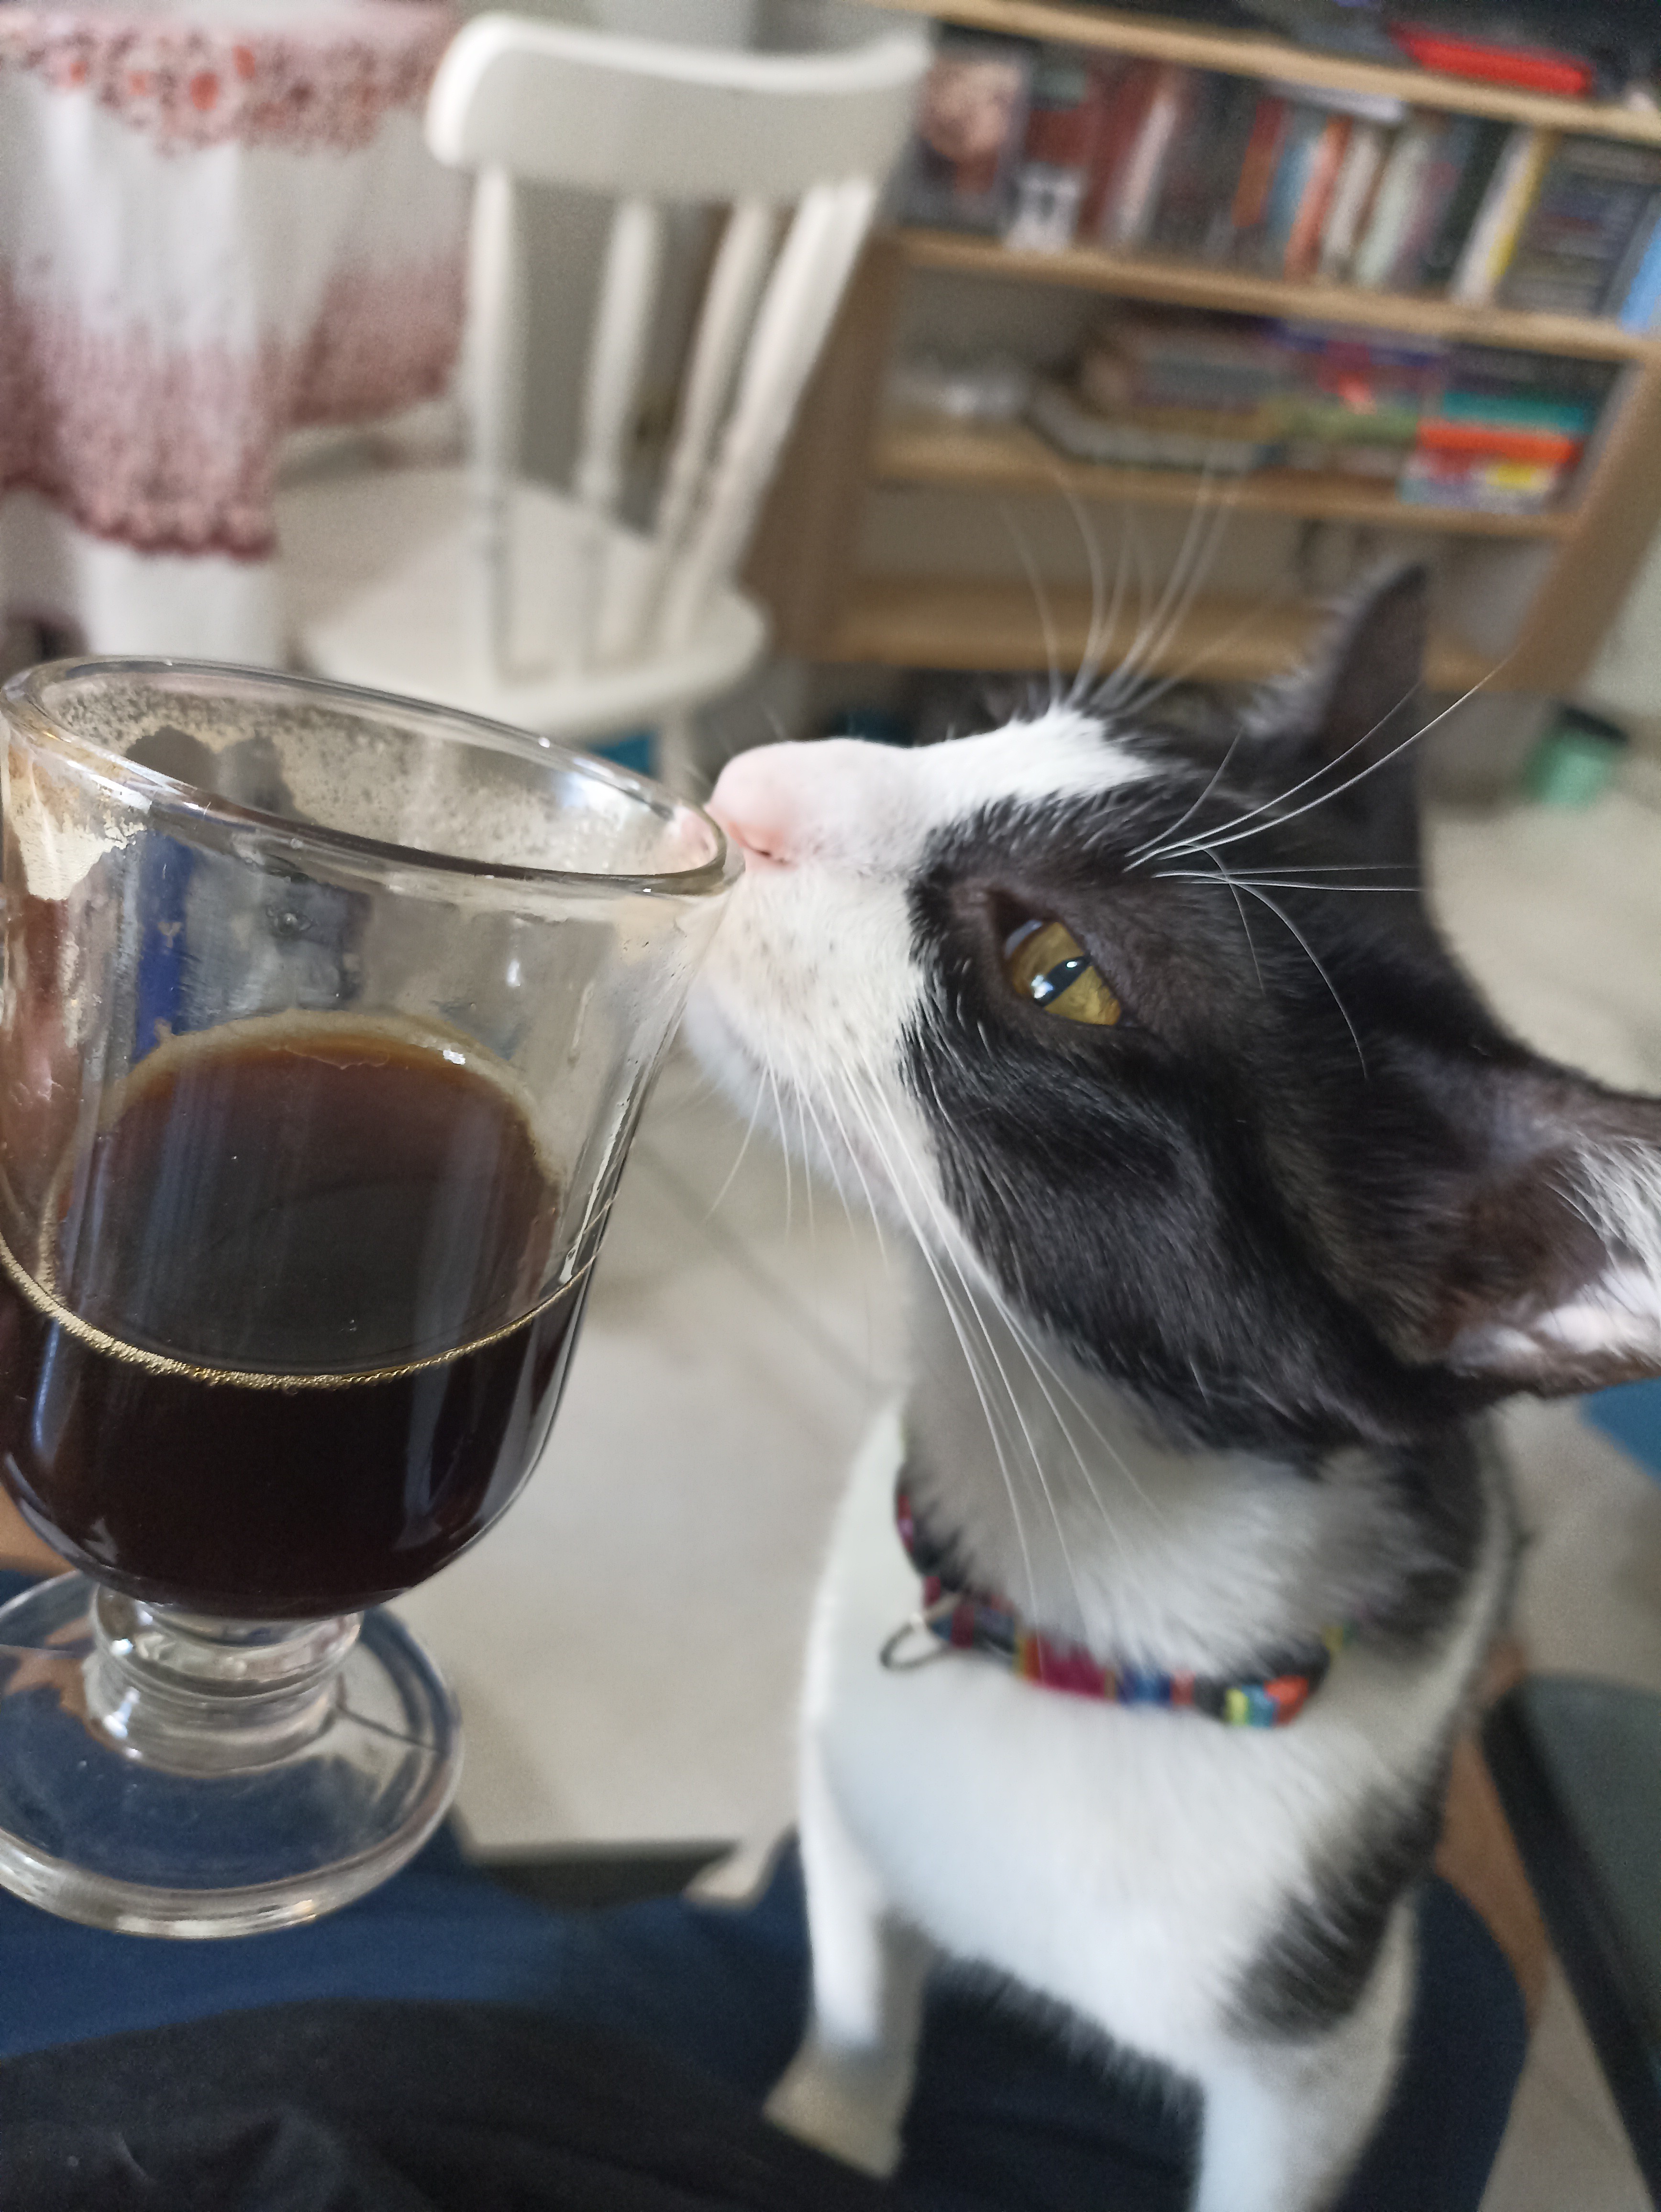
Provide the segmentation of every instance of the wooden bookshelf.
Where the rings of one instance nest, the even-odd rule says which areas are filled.
[[[1259,470],[1235,477],[1169,469],[1089,464],[1069,459],[1024,423],[967,427],[918,416],[895,420],[879,428],[872,453],[869,475],[877,482],[1041,495],[1062,490],[1086,501],[1190,509],[1199,501],[1240,514],[1273,514],[1414,531],[1510,538],[1550,538],[1567,535],[1575,525],[1568,511],[1518,515],[1411,505],[1397,498],[1392,488],[1360,478],[1288,470]]]
[[[876,4],[987,32],[1074,45],[1228,74],[1393,98],[1412,105],[1649,144],[1661,144],[1661,110],[1551,95],[1425,70],[1404,61],[1397,66],[1344,58],[1281,40],[1269,33],[1243,33],[1151,16],[1027,0],[875,0]]]
[[[1089,289],[1125,298],[1409,334],[1617,362],[1661,356],[1661,339],[1627,331],[1611,319],[1469,306],[1429,295],[1395,294],[1349,286],[1289,281],[1214,264],[1078,245],[1056,252],[1014,252],[996,240],[951,231],[904,228],[893,233],[898,249],[910,265],[977,276]]]
[[[1624,332],[1614,320],[1466,306],[1444,299],[1278,279],[1211,264],[1083,246],[1056,253],[1013,252],[997,240],[949,231],[903,227],[873,240],[802,410],[748,567],[749,583],[771,610],[778,646],[806,658],[937,668],[1041,669],[1048,658],[1043,623],[1027,584],[945,575],[874,577],[859,571],[867,494],[873,486],[925,485],[964,500],[1019,492],[1163,508],[1188,506],[1203,489],[1196,475],[1071,464],[1022,426],[972,431],[946,424],[883,423],[882,400],[901,300],[917,270],[1032,288],[1034,320],[1043,316],[1043,288],[1488,344],[1611,363],[1620,373],[1568,509],[1523,518],[1415,507],[1363,482],[1267,471],[1208,487],[1243,517],[1269,514],[1440,538],[1470,588],[1469,562],[1491,563],[1499,602],[1518,610],[1501,669],[1444,629],[1431,656],[1435,688],[1458,692],[1490,673],[1495,688],[1566,693],[1585,667],[1647,551],[1661,514],[1661,338]],[[1350,61],[1279,40],[1047,0],[891,0],[910,11],[988,31],[1088,46],[1280,82],[1387,94],[1415,104],[1661,146],[1661,112],[1557,99],[1416,70]],[[1315,611],[1287,604],[1265,611],[1213,597],[1192,606],[1156,654],[1156,666],[1219,680],[1250,680],[1286,670],[1305,653]],[[1089,626],[1088,595],[1068,585],[1050,589],[1057,650],[1064,663],[1083,653]],[[1123,631],[1098,644],[1110,659],[1130,642]]]
[[[968,579],[864,577],[855,582],[828,645],[827,659],[903,667],[1018,672],[1043,670],[1052,646],[1064,672],[1070,675],[1091,652],[1109,668],[1136,647],[1138,668],[1150,675],[1192,677],[1196,681],[1258,682],[1278,675],[1303,659],[1317,635],[1320,611],[1305,605],[1217,596],[1198,598],[1165,631],[1139,640],[1140,611],[1123,609],[1116,624],[1096,627],[1090,592],[1076,586],[1045,586],[1043,609],[1026,583]],[[1433,637],[1427,663],[1429,683],[1437,690],[1462,692],[1492,674],[1493,660],[1445,632]]]

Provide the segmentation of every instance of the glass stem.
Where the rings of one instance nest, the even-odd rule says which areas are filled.
[[[93,1602],[94,1649],[83,1666],[88,1721],[134,1759],[176,1774],[220,1775],[270,1768],[313,1741],[325,1728],[339,1697],[339,1672],[359,1633],[360,1614],[300,1623],[246,1622],[217,1619],[143,1602],[100,1587]]]

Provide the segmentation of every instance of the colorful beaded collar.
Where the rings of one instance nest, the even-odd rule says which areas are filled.
[[[1257,1676],[1227,1680],[1183,1673],[1167,1674],[1105,1665],[1080,1646],[1058,1643],[1025,1626],[1016,1610],[1003,1599],[951,1586],[941,1574],[946,1553],[921,1528],[904,1485],[896,1491],[896,1516],[902,1544],[922,1582],[922,1606],[884,1644],[880,1662],[891,1670],[904,1670],[951,1651],[970,1651],[997,1661],[1019,1678],[1050,1689],[1118,1705],[1159,1706],[1195,1711],[1238,1728],[1268,1729],[1287,1725],[1303,1710],[1354,1632],[1344,1626],[1323,1630],[1319,1646],[1286,1656]],[[903,1645],[919,1632],[933,1639],[921,1656],[904,1656]]]

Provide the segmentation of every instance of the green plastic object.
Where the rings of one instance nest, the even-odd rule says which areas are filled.
[[[1615,726],[1572,708],[1566,711],[1537,745],[1524,770],[1524,788],[1528,797],[1541,804],[1570,811],[1588,807],[1608,790],[1619,768],[1627,743],[1626,733]]]

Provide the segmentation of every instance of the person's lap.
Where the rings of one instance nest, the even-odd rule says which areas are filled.
[[[807,1946],[798,1866],[787,1852],[759,1899],[745,1908],[694,1905],[677,1897],[589,1911],[557,1911],[500,1889],[443,1834],[380,1891],[311,1926],[216,1943],[184,1943],[121,1936],[65,1923],[0,1893],[0,2057],[249,2008],[322,1998],[417,1998],[516,2005],[622,2032],[670,2052],[759,2102],[788,2062],[800,2034],[807,1997]],[[932,1992],[902,2175],[908,2198],[932,2212],[1061,2212],[1086,2200],[1112,2212],[1174,2212],[1184,2201],[1193,2118],[1159,2088],[1111,2075],[1101,2055],[1065,2046],[1007,2004],[948,1984]],[[1526,2032],[1517,1984],[1481,1921],[1453,1891],[1433,1882],[1422,1900],[1421,1987],[1401,2086],[1391,2112],[1343,2203],[1354,2212],[1475,2212],[1521,2066]]]

